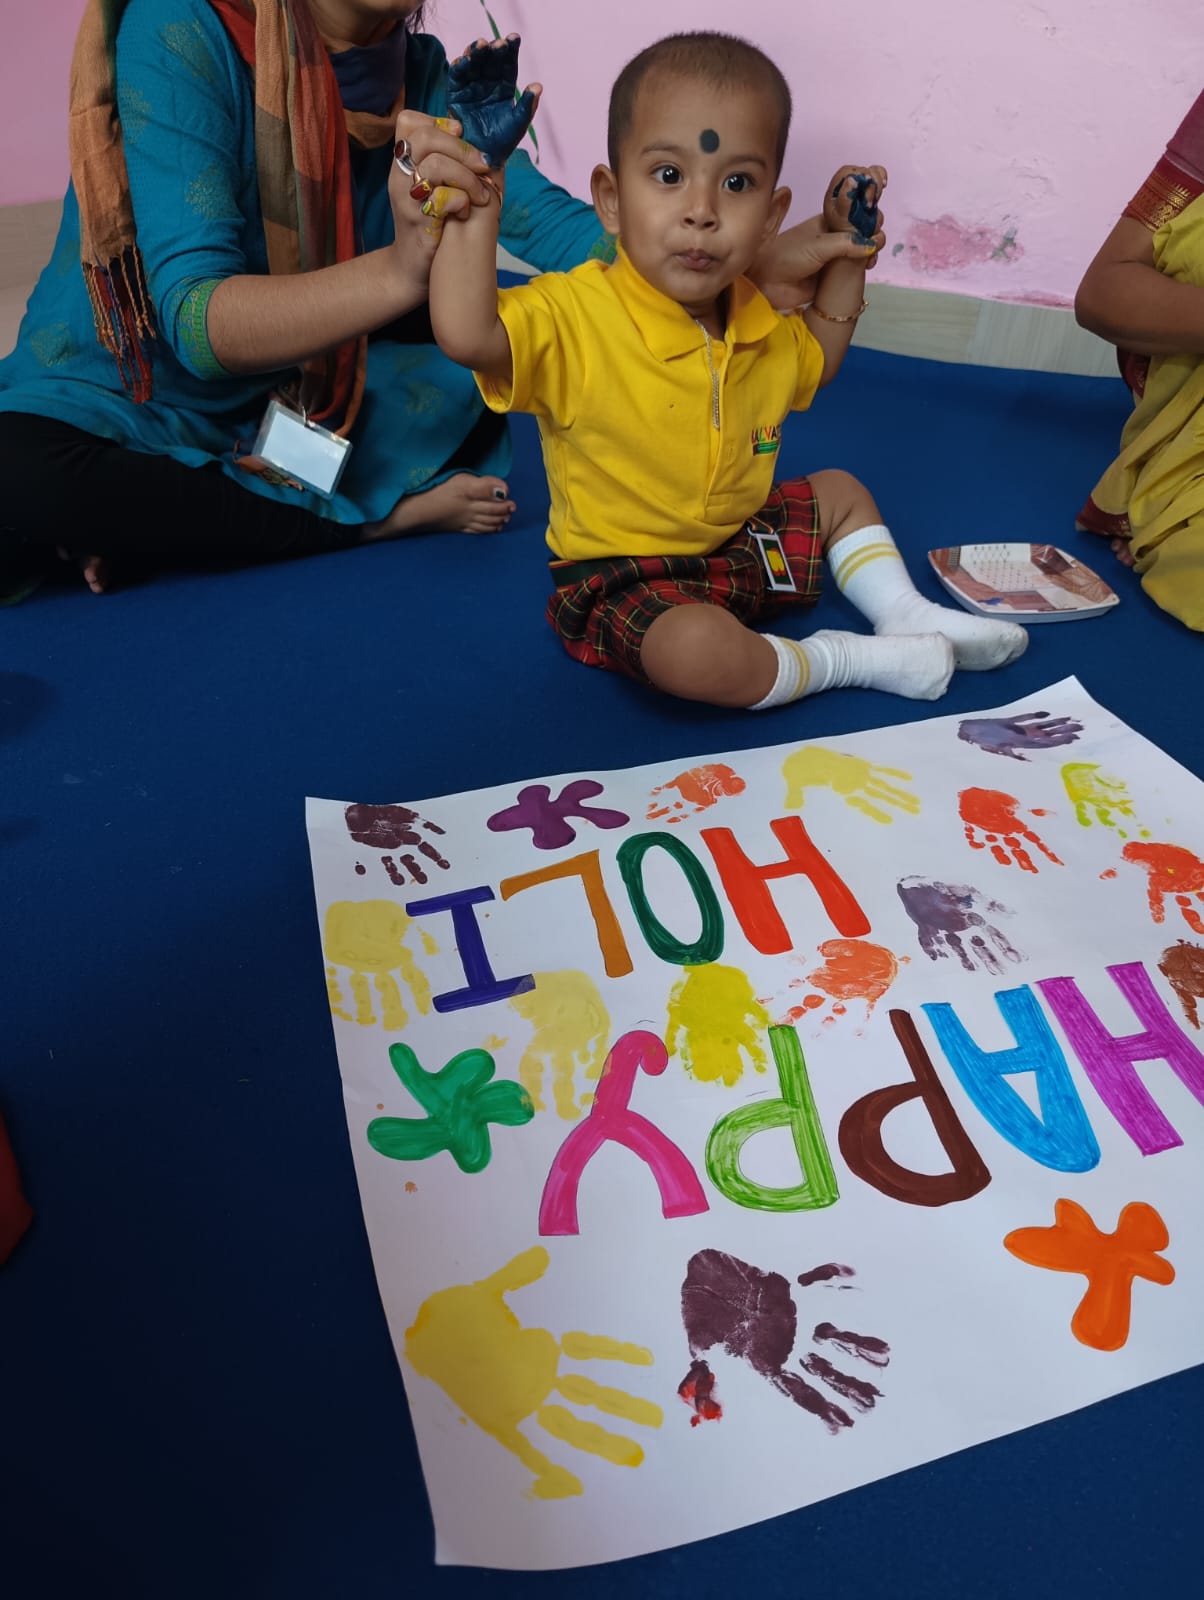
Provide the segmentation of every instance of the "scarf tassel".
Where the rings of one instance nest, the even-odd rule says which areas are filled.
[[[106,264],[95,261],[84,262],[83,271],[98,341],[114,357],[125,389],[136,403],[144,403],[152,393],[152,343],[157,337],[141,254],[136,245],[130,245]]]

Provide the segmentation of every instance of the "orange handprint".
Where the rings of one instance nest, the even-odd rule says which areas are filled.
[[[830,1008],[821,1020],[827,1026],[847,1014],[849,1001],[865,1001],[867,1021],[877,1003],[898,976],[899,960],[888,948],[862,940],[841,938],[827,941],[817,948],[823,963],[804,978],[791,980],[790,989],[810,986],[819,992],[808,993],[800,1005],[791,1006],[784,1020],[792,1024],[831,1001]]]
[[[959,814],[964,825],[965,837],[971,848],[978,850],[989,848],[994,859],[1003,865],[1017,864],[1022,870],[1037,873],[1037,867],[1025,845],[1033,845],[1055,864],[1062,865],[1061,860],[1018,815],[1019,802],[1016,798],[1000,791],[972,787],[959,794]],[[1046,816],[1049,812],[1033,807],[1031,816]]]
[[[686,817],[709,809],[724,797],[742,793],[746,786],[744,781],[731,767],[721,764],[711,764],[694,768],[680,774],[654,789],[646,813],[648,820],[657,821],[663,820],[672,825],[682,822]],[[670,791],[675,791],[677,798],[657,805],[656,799]]]
[[[1160,924],[1165,920],[1167,898],[1173,898],[1184,920],[1194,933],[1204,934],[1204,922],[1193,900],[1204,903],[1204,864],[1190,850],[1174,845],[1130,841],[1122,851],[1122,859],[1142,866],[1149,874],[1148,897],[1153,922]]]

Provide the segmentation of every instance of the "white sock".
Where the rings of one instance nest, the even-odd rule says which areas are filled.
[[[1007,664],[1021,655],[1029,642],[1025,629],[1014,623],[975,616],[928,601],[916,591],[888,528],[881,524],[864,527],[834,543],[827,555],[837,586],[857,609],[871,621],[877,635],[943,634],[953,646],[956,666],[971,670],[985,670]]]
[[[748,709],[765,710],[832,688],[859,687],[876,689],[913,699],[935,700],[944,694],[954,669],[954,652],[950,641],[941,635],[874,637],[822,629],[802,641],[763,634],[778,656],[778,673],[770,693]]]

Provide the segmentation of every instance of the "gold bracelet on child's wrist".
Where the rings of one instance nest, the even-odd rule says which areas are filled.
[[[846,315],[834,315],[826,312],[814,302],[808,308],[825,321],[838,324],[843,324],[855,321],[868,309],[868,300],[864,298],[857,312]]]

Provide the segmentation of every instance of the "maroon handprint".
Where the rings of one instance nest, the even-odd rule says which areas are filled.
[[[444,830],[436,824],[425,820],[415,811],[399,805],[353,805],[346,807],[345,820],[351,838],[357,843],[375,850],[391,852],[382,856],[381,863],[392,882],[400,887],[412,882],[426,885],[429,876],[415,855],[414,851],[442,870],[448,870],[450,864],[420,831],[443,836]],[[400,856],[401,872],[393,852],[410,851]],[[357,864],[356,872],[364,873],[363,864]]]
[[[788,1367],[797,1337],[798,1313],[788,1280],[780,1274],[761,1269],[722,1251],[701,1250],[690,1259],[682,1289],[682,1316],[692,1363],[677,1392],[692,1409],[691,1426],[722,1417],[713,1371],[702,1355],[718,1347],[742,1361],[800,1408],[818,1417],[831,1434],[853,1425],[853,1416]],[[872,1383],[841,1370],[819,1353],[808,1352],[797,1364],[862,1413],[872,1409],[882,1394]],[[839,1331],[826,1321],[815,1326],[813,1343],[829,1342],[853,1356],[882,1368],[889,1362],[889,1345],[876,1337]],[[852,1276],[852,1269],[833,1264],[798,1276],[803,1288],[834,1276]]]

